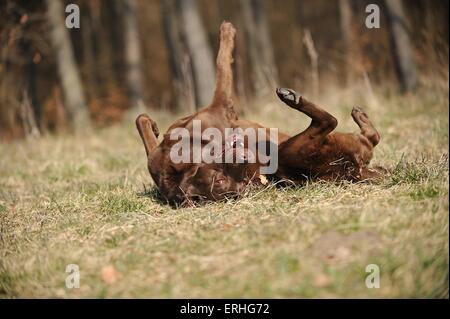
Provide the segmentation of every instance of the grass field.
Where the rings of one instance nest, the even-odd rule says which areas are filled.
[[[264,189],[252,191],[240,200],[211,204],[195,208],[174,209],[159,202],[146,167],[145,153],[132,121],[97,131],[93,134],[47,136],[38,140],[22,141],[0,145],[0,296],[4,298],[19,297],[93,298],[128,297],[315,297],[319,298],[348,297],[448,297],[449,235],[448,159],[449,125],[448,91],[436,92],[425,90],[417,94],[401,97],[388,91],[376,92],[376,99],[368,103],[364,97],[351,92],[326,95],[321,104],[338,118],[340,131],[355,131],[357,127],[350,117],[351,106],[362,104],[382,134],[382,141],[376,149],[373,164],[383,165],[393,171],[378,185],[312,183],[302,188],[276,189],[273,184]],[[246,117],[291,133],[301,131],[309,123],[305,116],[283,106],[280,102],[269,100],[252,106]],[[80,272],[80,288],[68,289],[65,285],[67,264],[78,264]],[[366,267],[371,263],[380,267],[380,288],[366,288]],[[173,119],[174,115],[151,113],[163,131]]]

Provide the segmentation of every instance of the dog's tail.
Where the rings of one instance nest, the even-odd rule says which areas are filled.
[[[157,126],[155,122],[146,114],[140,114],[136,119],[136,126],[140,136],[141,136],[146,152],[147,158],[157,146],[159,141],[157,139],[159,135],[159,131]]]

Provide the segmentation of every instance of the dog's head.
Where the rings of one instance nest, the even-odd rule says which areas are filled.
[[[222,200],[228,198],[235,198],[239,196],[257,173],[258,167],[254,160],[254,155],[252,151],[244,146],[244,142],[242,137],[234,135],[215,143],[222,143],[221,152],[214,162],[209,162],[202,161],[198,163],[190,161],[177,164],[173,157],[173,148],[179,141],[170,139],[169,134],[165,134],[164,139],[149,158],[149,170],[162,195],[170,202],[176,204],[184,203],[191,204],[198,202]],[[196,150],[192,147],[195,137],[193,137],[188,147],[191,155],[195,152],[205,151],[206,147],[214,143],[210,140],[199,141],[201,148]]]

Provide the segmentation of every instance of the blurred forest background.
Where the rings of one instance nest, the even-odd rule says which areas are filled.
[[[371,0],[228,0],[70,0],[1,0],[0,5],[0,140],[9,141],[17,138],[34,137],[63,130],[83,130],[89,126],[104,126],[122,120],[127,113],[135,114],[145,109],[187,113],[207,104],[213,93],[215,78],[214,61],[218,46],[218,27],[223,20],[231,21],[238,29],[235,57],[235,88],[237,104],[244,105],[272,93],[275,86],[289,86],[317,97],[330,85],[346,88],[362,81],[369,88],[375,87],[402,94],[437,85],[448,86],[448,1],[434,0],[416,0],[412,1],[390,0],[379,1]],[[378,4],[381,13],[380,28],[370,29],[365,26],[366,6],[371,3]],[[80,7],[80,28],[65,28],[66,6],[72,2]]]

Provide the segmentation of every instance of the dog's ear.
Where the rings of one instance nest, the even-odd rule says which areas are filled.
[[[161,178],[159,187],[161,191],[165,195],[169,202],[175,202],[180,203],[190,196],[191,190],[188,186],[191,184],[189,180],[197,174],[200,165],[196,165],[190,164],[189,167],[183,166],[184,167],[174,164],[170,164],[163,170]]]
[[[193,178],[197,175],[198,171],[202,164],[191,167],[186,173],[182,184],[179,186],[183,193],[184,199],[184,205],[191,206],[195,206],[195,204],[207,198],[203,195],[200,194],[202,193],[199,189],[197,183],[193,182],[192,178]]]
[[[185,175],[185,179],[187,180],[193,177],[197,174],[198,170],[199,169],[201,165],[199,164],[197,165],[193,165],[186,171]]]
[[[161,181],[160,174],[161,176],[161,169],[162,161],[161,156],[152,156],[157,152],[154,152],[158,144],[158,140],[159,132],[158,128],[155,122],[146,114],[141,114],[136,118],[135,123],[140,136],[143,142],[145,149],[148,163],[148,167],[150,174],[158,187],[160,187]]]

